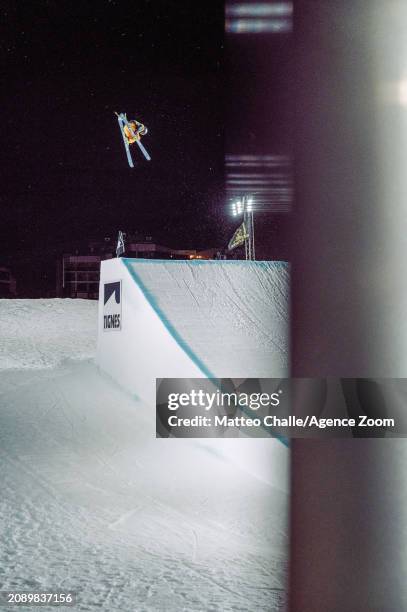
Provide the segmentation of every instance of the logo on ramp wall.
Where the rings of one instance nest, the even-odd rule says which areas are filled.
[[[103,295],[104,299],[103,314],[103,327],[104,331],[121,331],[122,307],[121,299],[122,295],[121,286],[121,281],[116,281],[114,282],[104,283],[104,290]]]

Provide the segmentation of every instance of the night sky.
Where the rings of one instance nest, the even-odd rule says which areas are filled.
[[[104,0],[86,1],[40,0],[24,3],[10,0],[2,3],[3,30],[0,38],[3,81],[2,92],[2,131],[1,166],[3,174],[0,208],[0,256],[28,257],[32,254],[68,251],[73,243],[116,234],[118,229],[152,236],[155,241],[177,248],[201,248],[223,245],[232,227],[225,211],[224,176],[225,132],[231,126],[230,100],[241,96],[235,85],[241,83],[239,62],[225,60],[224,7],[222,2],[170,0]],[[143,142],[153,158],[147,163],[137,149],[133,147],[134,170],[128,167],[114,111],[125,112],[146,124],[150,131]],[[276,152],[287,147],[287,103],[277,96],[273,111]],[[273,47],[270,59],[270,89],[282,90],[281,49]],[[242,130],[242,152],[247,141],[247,126],[237,110],[237,144]],[[245,91],[246,104],[256,116],[256,88]],[[244,82],[257,71],[249,63]]]
[[[7,182],[3,182],[1,209],[1,250],[30,248],[40,241],[56,242],[61,240],[100,236],[118,229],[139,230],[166,242],[206,243],[210,236],[207,228],[200,240],[200,225],[208,226],[209,204],[221,198],[223,163],[222,67],[223,45],[223,7],[219,2],[216,10],[199,10],[199,2],[122,1],[66,2],[57,0],[28,3],[2,2],[6,33],[2,38],[2,68],[6,75],[2,98],[3,130],[1,165]],[[154,160],[148,164],[134,149],[135,170],[128,167],[114,111],[122,111],[143,121],[150,129],[144,142]]]

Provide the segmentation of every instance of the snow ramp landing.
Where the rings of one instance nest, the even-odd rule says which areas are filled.
[[[288,264],[280,262],[212,261],[169,261],[120,258],[102,262],[99,307],[97,360],[99,367],[132,393],[149,403],[155,403],[155,378],[194,378],[207,377],[240,379],[251,378],[283,377],[288,375]]]

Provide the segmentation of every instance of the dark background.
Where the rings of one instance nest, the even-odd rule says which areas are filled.
[[[41,0],[31,3],[2,2],[3,29],[1,33],[2,105],[2,143],[0,161],[3,174],[0,207],[0,261],[25,269],[35,258],[36,282],[48,284],[54,275],[55,257],[88,239],[116,235],[118,229],[152,236],[154,241],[176,248],[205,248],[224,245],[236,225],[226,208],[224,182],[225,142],[232,152],[243,153],[249,149],[275,153],[288,152],[290,140],[289,51],[286,37],[271,37],[266,43],[264,37],[232,37],[225,52],[224,2],[137,0],[105,0],[73,2]],[[144,122],[150,130],[143,142],[153,158],[149,164],[133,147],[134,170],[128,167],[114,111],[123,112]],[[285,258],[284,219],[267,214],[257,228],[257,247],[260,258]]]

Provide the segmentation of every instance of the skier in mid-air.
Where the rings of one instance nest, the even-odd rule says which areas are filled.
[[[149,162],[151,158],[150,156],[141,142],[141,138],[147,134],[148,130],[146,126],[140,122],[134,119],[129,121],[127,118],[126,113],[115,113],[118,118],[119,125],[122,135],[125,148],[129,165],[132,169],[134,166],[130,150],[130,145],[136,143],[145,157]]]

